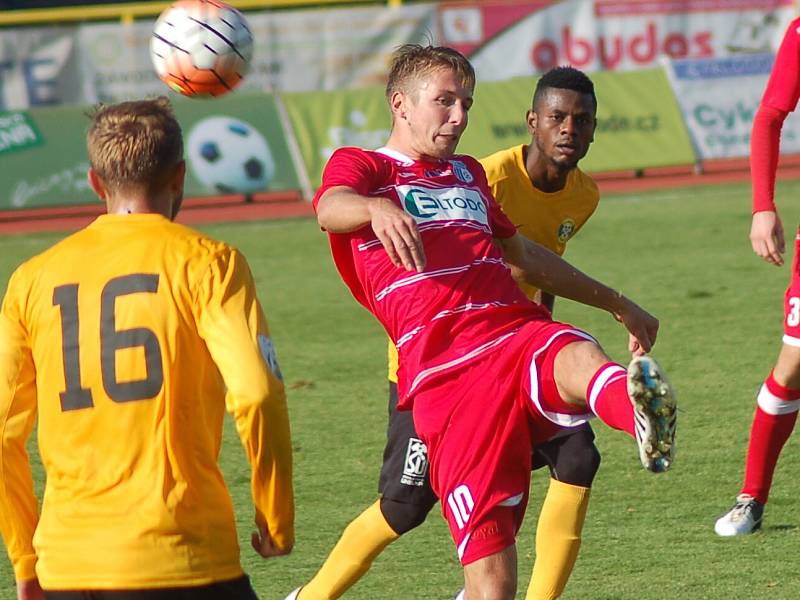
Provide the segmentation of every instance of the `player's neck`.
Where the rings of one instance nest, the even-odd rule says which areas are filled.
[[[441,157],[429,155],[419,149],[416,144],[403,138],[402,136],[398,135],[397,136],[394,131],[384,146],[414,161],[438,163],[450,157]]]
[[[106,198],[107,213],[113,215],[136,214],[159,214],[167,218],[171,218],[172,203],[168,198],[133,195],[120,195],[113,197]]]
[[[544,155],[532,144],[523,147],[523,158],[527,173],[532,184],[537,189],[546,193],[553,193],[563,190],[566,185],[567,179],[569,172],[549,163]]]

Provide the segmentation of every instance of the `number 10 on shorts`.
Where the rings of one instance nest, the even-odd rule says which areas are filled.
[[[448,495],[447,500],[448,504],[457,524],[459,529],[463,529],[465,525],[468,521],[474,506],[474,502],[470,492],[466,485],[459,485],[453,492]]]

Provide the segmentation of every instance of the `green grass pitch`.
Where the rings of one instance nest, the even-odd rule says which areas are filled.
[[[679,395],[678,452],[673,471],[657,477],[641,470],[633,440],[594,422],[603,461],[593,491],[579,560],[563,598],[596,600],[656,598],[715,599],[746,598],[793,599],[800,595],[795,556],[800,540],[800,460],[796,436],[787,444],[778,468],[763,532],[744,539],[717,539],[712,530],[714,518],[729,508],[740,483],[755,394],[780,348],[782,297],[791,267],[775,268],[755,257],[749,247],[749,186],[727,185],[603,197],[597,213],[571,244],[566,256],[576,266],[629,295],[661,319],[661,331],[654,352],[671,377]],[[315,573],[345,525],[377,497],[376,487],[386,424],[385,338],[377,324],[352,299],[334,271],[325,237],[312,219],[212,226],[207,231],[241,248],[250,261],[271,326],[287,384],[295,454],[297,541],[293,555],[264,562],[248,547],[253,511],[249,498],[247,465],[229,418],[221,460],[236,505],[244,566],[263,600],[279,600]],[[397,599],[450,599],[461,586],[460,569],[443,519],[436,509],[425,524],[390,547],[346,597],[354,600]],[[606,314],[559,299],[555,316],[593,332],[613,357],[627,363],[625,330]],[[546,472],[533,475],[531,505],[518,540],[520,560],[518,598],[524,598],[532,562],[535,522],[547,482]],[[43,234],[0,238],[0,275],[3,282],[17,264],[62,236]],[[798,216],[790,199],[800,193],[800,182],[779,184],[792,259],[791,235]],[[0,599],[15,599],[9,562],[0,562]]]

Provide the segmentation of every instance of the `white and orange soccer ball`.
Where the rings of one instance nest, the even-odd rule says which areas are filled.
[[[150,46],[151,57],[158,76],[172,89],[186,96],[220,96],[233,90],[242,80],[248,68],[253,49],[253,36],[242,13],[225,3],[217,0],[178,0],[162,13],[155,24]]]

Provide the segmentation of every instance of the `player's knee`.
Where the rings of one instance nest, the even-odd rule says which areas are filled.
[[[601,455],[590,436],[573,436],[580,439],[573,440],[580,443],[570,443],[559,452],[552,473],[553,477],[561,482],[583,487],[591,487],[601,462]]]
[[[380,503],[381,511],[388,524],[398,535],[402,535],[420,525],[424,522],[428,514],[433,507],[433,503],[414,504],[410,503],[400,502],[390,499],[382,498]]]

